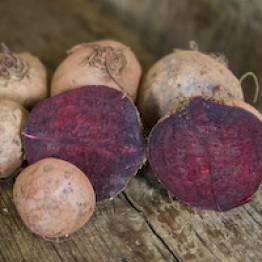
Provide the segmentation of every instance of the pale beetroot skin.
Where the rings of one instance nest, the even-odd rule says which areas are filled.
[[[248,202],[261,183],[262,177],[262,121],[261,115],[250,106],[242,106],[246,103],[240,102],[240,106],[236,106],[237,102],[230,105],[219,104],[212,101],[198,97],[191,100],[179,110],[169,116],[164,118],[155,126],[151,132],[147,151],[150,164],[163,185],[177,198],[193,206],[213,210],[225,211]]]
[[[87,175],[95,190],[98,202],[112,197],[124,189],[130,179],[142,165],[144,161],[144,143],[141,131],[141,126],[139,116],[133,102],[119,91],[105,86],[87,86],[68,91],[40,102],[32,111],[27,120],[22,134],[25,150],[26,159],[31,163],[47,157],[56,157],[70,162],[77,166]]]
[[[186,101],[191,98],[198,96],[205,98],[211,98],[217,101],[222,101],[226,99],[231,99],[244,100],[240,82],[221,60],[222,59],[208,55],[198,51],[188,50],[176,50],[175,52],[162,58],[151,67],[145,76],[138,95],[138,106],[145,124],[150,128],[162,117],[173,110],[177,109]]]
[[[10,99],[17,102],[27,108],[31,108],[33,106],[38,102],[42,100],[48,96],[47,77],[46,69],[42,62],[39,59],[39,58],[27,52],[19,53],[12,53],[2,42],[2,52],[0,51],[0,98]]]
[[[82,171],[70,163],[59,159],[52,158],[48,158],[37,162],[24,169],[19,175],[14,184],[13,199],[18,212],[26,226],[34,233],[41,236],[45,239],[50,239],[54,238],[65,237],[77,231],[89,221],[95,209],[95,194],[92,186],[88,179]]]
[[[51,85],[51,95],[54,96],[67,90],[86,85],[106,85],[121,91],[127,94],[135,101],[140,79],[141,78],[142,70],[140,64],[132,50],[127,46],[117,41],[109,39],[87,43],[81,43],[71,48],[67,53],[68,55],[65,59],[59,66],[54,74]]]

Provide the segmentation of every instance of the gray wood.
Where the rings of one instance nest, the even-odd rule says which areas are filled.
[[[12,184],[0,186],[0,220],[1,224],[0,231],[0,261],[55,261],[104,261],[117,261],[121,262],[126,261],[158,261],[172,261],[173,256],[153,232],[146,222],[142,214],[136,213],[123,196],[116,197],[113,201],[108,201],[98,206],[90,222],[81,230],[67,239],[61,240],[46,241],[30,233],[25,227],[18,216],[12,201]]]
[[[223,261],[237,262],[256,261],[262,261],[262,186],[250,203],[227,212],[204,211],[192,208],[176,200],[172,200],[158,182],[149,168],[144,168],[143,175],[132,180],[125,192],[125,196],[132,205],[136,211],[146,217],[148,222],[153,228],[156,234],[160,236],[165,245],[176,257],[182,261],[208,261],[212,262]]]

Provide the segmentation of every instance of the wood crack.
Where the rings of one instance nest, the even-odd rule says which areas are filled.
[[[57,255],[57,256],[61,262],[63,262],[63,258],[58,251],[54,243],[51,243],[51,244],[53,248],[53,249]]]
[[[153,225],[148,219],[144,212],[131,200],[126,192],[122,192],[122,196],[123,195],[125,199],[131,207],[132,208],[138,213],[142,216],[145,222],[151,231],[156,237],[163,245],[168,251],[172,256],[173,258],[172,262],[181,262],[179,259],[166,242],[162,237],[155,229]]]
[[[199,234],[191,224],[191,227],[194,233],[199,240],[203,245],[210,253],[211,254],[215,257],[216,261],[221,261],[214,253],[212,250],[212,249],[209,248],[207,243],[206,242]]]

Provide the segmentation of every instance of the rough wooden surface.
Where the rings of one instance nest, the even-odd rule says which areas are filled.
[[[162,241],[169,250],[181,261],[222,261],[262,261],[262,188],[260,188],[252,202],[243,206],[224,213],[209,211],[202,211],[197,209],[193,209],[177,201],[173,201],[163,189],[152,174],[150,168],[144,168],[143,174],[132,180],[125,192],[125,197],[137,212],[145,217],[157,235],[161,237]]]
[[[25,228],[18,216],[12,201],[11,185],[1,185],[0,190],[0,261],[14,261],[33,262],[37,261],[41,262],[74,261],[78,262],[85,261],[106,261],[118,262],[135,261],[172,261],[172,255],[165,247],[161,240],[154,234],[144,218],[142,214],[135,212],[122,194],[113,200],[99,205],[89,224],[77,233],[68,239],[60,240],[60,243],[52,242],[48,242],[33,235]]]
[[[113,200],[100,204],[90,222],[81,230],[68,239],[52,242],[45,241],[31,234],[22,223],[12,203],[12,183],[0,183],[0,262],[41,262],[48,261],[127,262],[171,262],[175,261],[210,262],[216,261],[231,262],[262,262],[262,188],[256,195],[255,199],[249,204],[226,213],[218,213],[193,209],[170,199],[165,191],[158,183],[149,169],[145,168],[140,175],[133,179],[125,191]],[[192,1],[168,0],[164,1],[152,0],[99,1],[83,0],[38,0],[8,1],[0,1],[0,38],[16,51],[29,50],[41,57],[51,74],[55,67],[64,56],[64,51],[76,43],[109,37],[122,41],[133,48],[146,70],[157,58],[175,45],[183,47],[187,45],[188,40],[193,39],[199,42],[203,49],[215,51],[225,50],[226,54],[233,52],[230,58],[234,70],[239,73],[250,70],[261,73],[262,63],[261,42],[262,36],[260,23],[262,15],[262,10],[246,4],[247,2],[258,5],[260,0],[247,1],[243,0],[235,1],[208,0]],[[236,31],[240,36],[235,43],[232,35],[234,22],[241,19]],[[140,10],[134,15],[133,7],[128,10],[126,6],[132,2]],[[113,12],[109,4],[118,4],[122,11]],[[150,12],[163,12],[162,16],[154,16],[150,19]],[[203,10],[211,10],[206,18],[201,17]],[[168,35],[166,30],[171,30],[166,24],[172,24],[174,30]],[[212,39],[211,26],[216,29],[212,34],[222,41]],[[249,19],[256,19],[257,24],[248,24]],[[214,17],[221,22],[221,29],[214,21]],[[121,18],[109,14],[124,13]],[[251,34],[249,38],[243,36],[247,30]],[[232,10],[226,8],[226,3],[233,5]],[[195,20],[197,25],[190,30],[190,26]],[[188,18],[188,23],[184,23],[184,13]],[[248,48],[251,52],[251,57],[246,56]],[[222,20],[228,14],[230,20]],[[156,8],[158,2],[164,3]],[[163,14],[168,8],[170,13]],[[185,13],[186,5],[188,9],[189,13]],[[223,8],[223,12],[219,12],[219,7]],[[207,42],[205,35],[210,36]],[[242,19],[242,13],[247,14]],[[227,28],[228,22],[232,27]],[[242,37],[243,43],[238,40]],[[157,22],[151,27],[153,21]]]

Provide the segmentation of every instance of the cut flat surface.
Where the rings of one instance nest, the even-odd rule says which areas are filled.
[[[191,100],[181,109],[160,121],[153,129],[150,135],[148,145],[148,157],[150,164],[162,183],[166,186],[170,193],[174,194],[178,198],[185,202],[197,207],[224,211],[248,202],[253,194],[257,189],[262,179],[262,122],[253,114],[239,107],[223,105],[200,98],[195,98]]]
[[[25,156],[30,164],[47,157],[56,157],[71,162],[83,171],[88,177],[94,188],[97,197],[97,201],[100,201],[111,198],[124,189],[131,177],[136,174],[138,169],[142,167],[145,158],[144,151],[144,139],[142,135],[142,129],[138,113],[132,101],[115,89],[103,86],[87,86],[68,91],[45,100],[33,108],[26,121],[22,134],[25,152]]]

